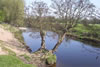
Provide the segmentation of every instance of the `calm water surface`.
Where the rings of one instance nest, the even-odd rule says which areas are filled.
[[[71,39],[68,39],[66,36],[65,38],[61,44],[57,49],[56,52],[53,53],[56,54],[57,58],[56,67],[100,67],[100,49],[99,47],[91,46],[91,44],[86,44],[82,42]],[[37,51],[41,46],[41,39],[39,31],[32,31],[34,32],[26,31],[28,32],[23,32],[23,36],[26,44],[31,48],[33,52]],[[51,50],[53,49],[58,40],[59,36],[59,35],[53,32],[48,31],[45,38],[46,48],[46,49]]]

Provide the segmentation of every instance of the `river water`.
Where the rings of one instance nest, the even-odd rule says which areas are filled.
[[[86,44],[82,42],[76,40],[70,39],[66,36],[62,43],[61,43],[54,53],[54,55],[55,53],[57,57],[56,66],[57,67],[100,67],[100,44],[99,46],[95,46],[94,44],[94,46],[90,44]],[[34,52],[38,50],[41,46],[41,40],[40,33],[41,32],[37,31],[33,30],[35,31],[26,31],[22,33],[24,34],[22,34],[24,38],[25,43],[32,49],[32,52]],[[49,31],[47,31],[45,38],[46,49],[51,50],[53,49],[59,38],[59,35],[57,33]]]

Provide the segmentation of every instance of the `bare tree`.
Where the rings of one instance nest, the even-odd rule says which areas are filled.
[[[98,19],[100,19],[100,9],[96,9],[98,10],[95,10],[94,17]]]
[[[30,6],[32,11],[31,12],[32,17],[33,16],[38,20],[40,21],[38,22],[42,22],[42,18],[46,16],[48,12],[49,8],[48,8],[47,4],[42,1],[37,2],[39,1],[34,1],[31,6]]]
[[[65,29],[68,30],[71,28],[75,27],[80,20],[81,19],[87,18],[92,15],[92,14],[94,10],[94,6],[95,7],[92,3],[91,4],[89,0],[52,0],[52,4],[51,7],[52,7],[54,12],[57,16],[58,18],[62,20],[62,22],[65,22]]]
[[[25,11],[26,9],[26,14],[27,18],[26,16],[26,22],[29,26],[33,27],[37,27],[42,29],[42,28],[44,24],[45,23],[40,23],[45,21],[43,20],[46,20],[46,16],[47,17],[49,13],[47,12],[49,12],[49,8],[47,4],[42,1],[36,1],[36,0],[32,2],[32,4],[27,7],[26,7]]]

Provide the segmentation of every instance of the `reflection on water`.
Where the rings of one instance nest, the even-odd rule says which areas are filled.
[[[90,44],[85,44],[79,41],[73,40],[74,39],[69,39],[66,37],[65,37],[62,43],[59,45],[58,46],[56,49],[57,50],[53,53],[56,54],[57,58],[56,67],[100,67],[100,48],[98,47],[91,46]],[[30,31],[26,32],[23,32],[23,36],[26,43],[32,50],[34,52],[38,50],[41,46],[41,39],[39,31],[35,31],[31,32]],[[56,43],[58,42],[60,35],[59,35],[56,33],[48,31],[46,34],[45,39],[45,41],[46,49],[50,50],[55,49],[53,48],[57,46]]]

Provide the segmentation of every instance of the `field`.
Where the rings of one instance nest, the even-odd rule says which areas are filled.
[[[78,24],[73,30],[73,34],[75,34],[82,37],[86,36],[84,37],[89,37],[93,38],[100,39],[100,24],[91,25],[87,26],[81,25],[83,24]]]

